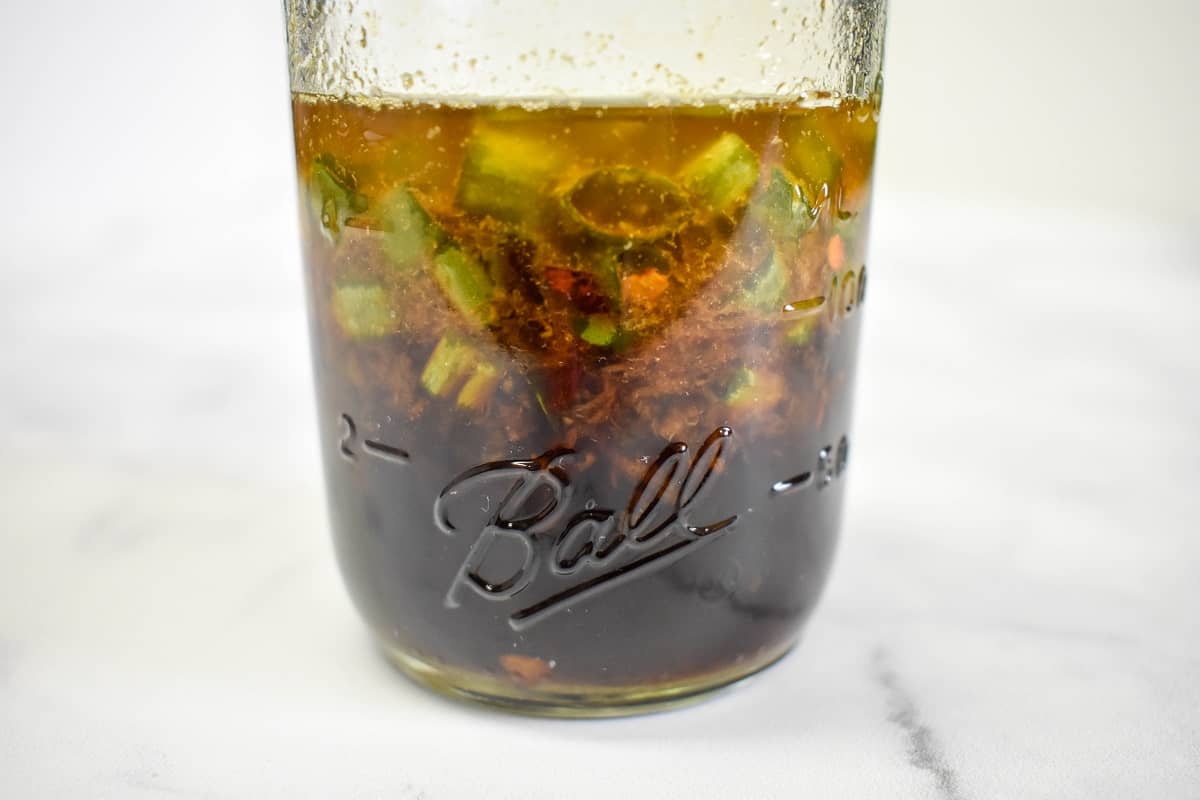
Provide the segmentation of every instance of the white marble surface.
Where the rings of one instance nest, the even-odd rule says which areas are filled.
[[[291,258],[288,196],[259,216],[235,222],[224,240],[179,249],[171,224],[143,226],[135,244],[115,229],[67,243],[44,231],[0,277],[0,411],[4,417],[0,486],[0,796],[548,798],[613,796],[755,798],[1194,798],[1200,796],[1200,536],[1200,369],[1196,356],[1200,245],[1195,235],[1148,227],[943,211],[884,198],[879,213],[845,542],[826,599],[799,650],[760,678],[693,709],[630,720],[574,723],[517,719],[441,701],[404,682],[377,657],[343,595],[327,539],[317,466],[299,282]],[[57,280],[53,262],[103,252],[95,270]],[[172,252],[187,268],[160,267]]]
[[[143,4],[144,25],[192,25],[190,37],[141,40],[137,59],[106,58],[94,35],[101,11],[76,9],[72,47],[96,61],[94,74],[49,63],[30,73],[45,38],[19,35],[1,55],[4,96],[19,106],[23,124],[0,126],[8,188],[0,196],[0,482],[0,797],[267,798],[743,798],[1191,800],[1200,794],[1200,235],[1193,229],[1047,212],[946,211],[946,201],[907,197],[883,186],[875,239],[844,543],[826,597],[799,650],[756,680],[690,710],[601,723],[538,721],[479,711],[432,697],[397,677],[375,653],[346,599],[335,570],[322,506],[289,180],[281,54],[254,11],[254,25],[205,26],[168,4]],[[249,68],[279,77],[244,94],[227,90]],[[104,91],[128,81],[141,88],[134,95]]]

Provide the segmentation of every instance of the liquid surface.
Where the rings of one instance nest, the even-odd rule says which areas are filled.
[[[730,670],[787,646],[817,599],[832,554],[849,451],[849,411],[860,307],[865,293],[864,243],[876,114],[873,104],[852,102],[824,106],[500,108],[366,105],[297,95],[294,112],[315,361],[331,513],[342,568],[361,612],[390,649],[525,691],[664,686]]]

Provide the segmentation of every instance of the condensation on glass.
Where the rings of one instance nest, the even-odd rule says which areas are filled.
[[[833,554],[852,449],[850,419],[857,341],[868,280],[866,248],[885,11],[882,0],[765,2],[738,8],[712,2],[578,4],[561,2],[338,2],[289,2],[287,19],[303,244],[323,453],[335,545],[351,596],[390,659],[406,673],[436,690],[526,712],[563,715],[621,714],[674,704],[745,677],[791,649],[821,592]]]

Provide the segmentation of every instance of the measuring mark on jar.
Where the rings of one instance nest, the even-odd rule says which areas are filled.
[[[826,303],[826,296],[817,296],[815,297],[794,301],[786,304],[782,309],[783,313],[796,316],[803,316],[820,312],[824,307]]]
[[[353,419],[348,414],[342,413],[339,419],[339,432],[338,449],[341,456],[346,460],[352,462],[356,462],[358,454],[354,447],[358,436],[357,427]],[[376,440],[363,439],[361,445],[363,452],[389,462],[401,464],[407,464],[410,459],[409,453],[402,448]]]
[[[772,485],[771,490],[772,495],[781,495],[788,494],[805,489],[812,483],[812,472],[805,472],[788,479],[779,481]]]
[[[852,267],[832,274],[825,294],[815,296],[790,302],[783,306],[782,311],[789,318],[801,318],[814,316],[827,312],[836,320],[849,316],[863,303],[866,284],[866,265],[858,269]]]
[[[804,490],[815,484],[818,490],[824,489],[843,474],[848,465],[849,446],[848,437],[842,436],[836,446],[829,444],[822,447],[818,452],[816,470],[799,473],[795,476],[775,482],[771,488],[771,496],[779,496],[790,494]]]
[[[363,440],[363,449],[370,454],[380,458],[398,463],[408,463],[410,457],[406,450],[374,440]]]
[[[354,441],[356,436],[356,428],[355,424],[350,416],[346,414],[342,414],[339,419],[339,435],[338,446],[339,452],[343,459],[352,462],[356,460],[357,456],[352,447]]]

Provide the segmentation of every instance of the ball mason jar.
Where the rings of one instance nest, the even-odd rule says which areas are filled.
[[[290,0],[286,5],[303,248],[325,476],[337,557],[353,600],[386,654],[407,675],[438,691],[531,713],[577,716],[631,713],[681,702],[755,673],[788,652],[819,597],[834,553],[851,447],[851,402],[865,288],[870,186],[880,99],[885,0],[795,0],[754,3],[520,0]]]

